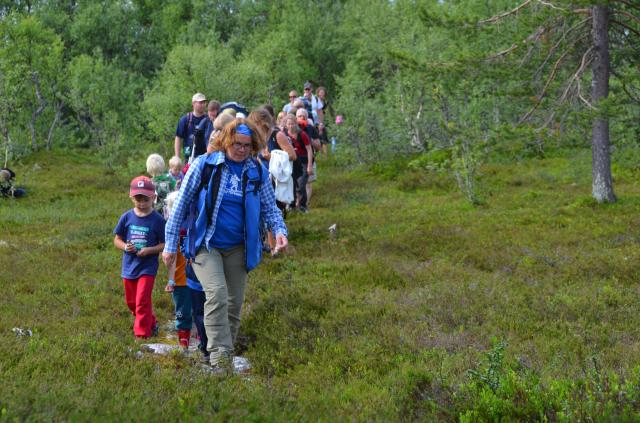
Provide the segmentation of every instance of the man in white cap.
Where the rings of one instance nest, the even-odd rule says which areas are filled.
[[[185,161],[189,159],[193,145],[193,138],[195,129],[198,125],[206,116],[205,112],[207,107],[207,100],[205,95],[201,93],[197,93],[192,96],[192,109],[193,111],[181,117],[176,130],[174,146],[174,152],[176,156],[180,157],[181,150],[183,150]]]

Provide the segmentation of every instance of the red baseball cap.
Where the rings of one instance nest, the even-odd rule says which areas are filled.
[[[143,195],[148,197],[152,197],[155,193],[155,187],[151,179],[145,176],[138,176],[131,181],[130,186],[130,196],[132,197],[136,195]]]

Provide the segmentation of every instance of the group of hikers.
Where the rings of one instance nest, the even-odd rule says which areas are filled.
[[[308,82],[303,85],[304,94],[300,97],[294,89],[289,94],[289,101],[276,116],[272,106],[265,105],[250,112],[238,102],[219,103],[198,92],[192,96],[192,111],[179,118],[174,141],[174,155],[169,161],[168,172],[163,157],[154,153],[147,158],[147,175],[138,176],[131,181],[129,194],[134,207],[123,214],[114,230],[114,246],[123,251],[122,272],[126,303],[134,317],[133,333],[138,339],[145,339],[158,334],[158,324],[152,308],[152,292],[161,254],[169,279],[164,291],[172,293],[179,344],[188,349],[193,324],[196,329],[203,361],[216,373],[228,374],[232,373],[234,347],[240,324],[240,319],[248,273],[259,264],[264,251],[276,255],[287,250],[288,234],[284,220],[291,209],[307,214],[312,191],[312,183],[316,178],[316,157],[327,152],[328,136],[324,123],[328,106],[325,89],[319,86],[314,95],[312,83]]]

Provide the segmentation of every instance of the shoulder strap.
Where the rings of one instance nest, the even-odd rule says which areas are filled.
[[[203,189],[207,189],[207,194],[205,200],[205,207],[207,215],[207,219],[208,225],[210,225],[212,216],[211,215],[217,199],[221,180],[221,171],[219,165],[205,164],[202,175],[201,174],[200,188],[198,192]],[[213,174],[214,167],[217,167],[217,171]]]
[[[257,194],[260,188],[262,182],[263,176],[263,168],[262,164],[255,159],[251,159],[255,165],[258,169],[259,177],[258,181],[254,186],[253,192]],[[246,192],[246,188],[248,181],[248,175],[246,171],[243,175],[242,186],[242,193],[243,199],[244,199]]]

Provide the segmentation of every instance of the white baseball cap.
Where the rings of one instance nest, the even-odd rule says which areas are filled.
[[[197,102],[206,101],[206,97],[204,94],[200,93],[197,93],[192,96],[192,102]]]

